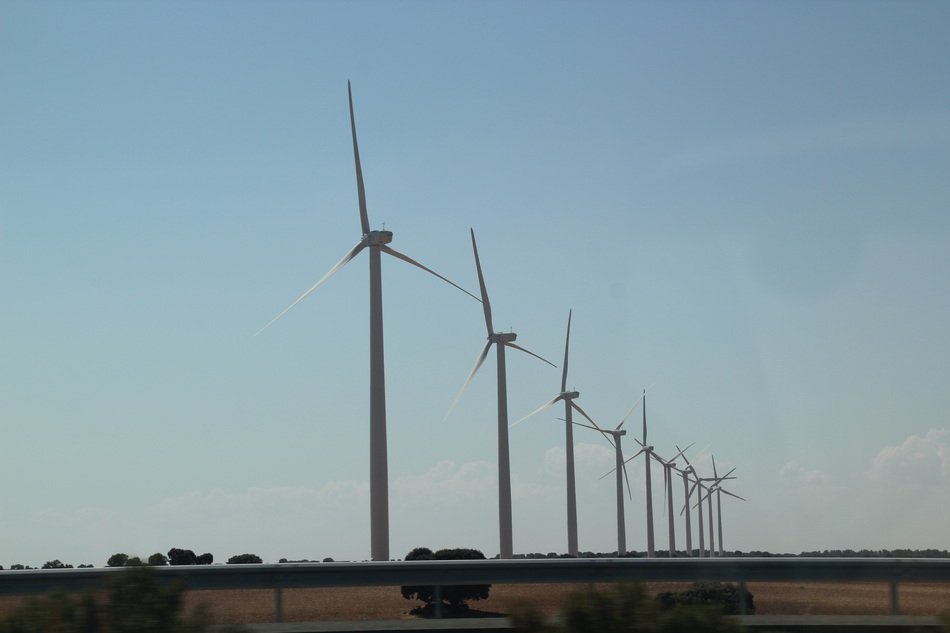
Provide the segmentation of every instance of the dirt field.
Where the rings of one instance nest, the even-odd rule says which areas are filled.
[[[886,614],[890,612],[889,589],[885,583],[752,583],[747,587],[753,595],[757,614]],[[290,589],[283,591],[284,621],[382,620],[414,618],[409,611],[420,603],[403,599],[398,587]],[[218,623],[262,623],[275,621],[275,592],[271,590],[192,591],[186,596],[188,608],[204,603],[211,609]],[[535,585],[492,585],[490,599],[472,603],[473,615],[503,615],[520,605],[533,604],[546,614],[557,615],[570,592],[586,590],[587,584],[539,584]],[[901,612],[908,615],[934,615],[950,611],[950,584],[905,583],[900,585],[899,599]],[[26,597],[0,597],[0,616],[24,602]],[[684,587],[674,583],[648,583],[650,595]]]
[[[748,588],[753,595],[757,614],[886,614],[890,613],[889,590],[887,584],[865,583],[752,583]],[[292,589],[283,591],[284,621],[382,620],[414,618],[408,612],[420,603],[403,599],[397,586],[373,588]],[[570,592],[587,589],[586,585],[549,584],[545,585],[493,585],[489,599],[472,603],[473,610],[483,615],[505,615],[521,604],[532,604],[551,616],[558,613]],[[188,604],[204,603],[210,606],[220,623],[241,622],[246,623],[274,621],[275,593],[269,590],[249,590],[245,591],[209,591],[191,592]],[[908,615],[935,615],[950,610],[950,584],[901,584],[899,598],[901,613]],[[674,590],[684,586],[670,583],[651,583],[647,585],[651,596],[660,591]]]

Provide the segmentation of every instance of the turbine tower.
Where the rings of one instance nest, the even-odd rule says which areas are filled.
[[[505,348],[510,347],[531,355],[556,368],[553,363],[514,343],[518,335],[512,332],[495,332],[493,328],[490,303],[481,268],[473,229],[470,229],[474,256],[481,294],[481,299],[488,335],[488,339],[473,368],[452,404],[445,418],[447,418],[485,360],[492,345],[496,345],[497,371],[498,452],[499,518],[500,558],[509,559],[513,557],[512,518],[508,424]]]
[[[673,506],[673,471],[681,472],[676,467],[675,460],[683,454],[683,450],[681,450],[672,458],[667,460],[654,453],[654,457],[660,462],[663,467],[664,479],[664,504],[668,517],[669,558],[673,558],[676,552],[675,535],[675,528]]]
[[[716,483],[710,488],[710,494],[715,491],[716,495],[718,533],[718,549],[720,557],[724,556],[723,541],[723,534],[721,510],[721,492],[745,502],[745,499],[729,491],[722,488],[721,482],[727,478],[728,474],[722,478],[716,477]],[[714,476],[716,476],[716,469],[714,457],[713,462]],[[735,469],[729,471],[730,475]]]
[[[374,561],[389,561],[388,475],[386,425],[384,360],[381,275],[381,253],[385,253],[419,268],[437,277],[478,300],[475,296],[448,279],[388,245],[392,240],[393,232],[385,230],[370,230],[356,130],[351,86],[348,81],[349,109],[362,234],[359,242],[318,281],[257,332],[255,337],[284,315],[320,286],[364,249],[369,249],[370,295],[370,490],[371,554]]]
[[[627,460],[623,459],[621,444],[621,437],[626,434],[626,430],[622,428],[625,422],[638,406],[645,396],[646,390],[644,390],[644,395],[636,401],[624,416],[615,429],[603,429],[595,424],[591,427],[579,423],[575,423],[586,428],[592,428],[602,433],[615,448],[615,468],[601,476],[600,480],[612,473],[616,473],[616,488],[618,543],[618,556],[622,556],[626,553],[623,490],[623,481],[626,480],[628,497],[632,499],[626,465]],[[621,470],[624,474],[621,480]]]
[[[641,397],[643,404],[642,441],[636,440],[641,447],[639,451],[626,461],[631,461],[641,454],[644,454],[645,468],[646,504],[647,538],[647,558],[655,558],[654,527],[652,497],[651,456],[657,457],[652,446],[647,443],[647,427],[645,405],[646,388]]]
[[[512,424],[514,426],[560,401],[564,400],[565,410],[566,474],[567,498],[567,523],[568,551],[569,555],[576,557],[578,553],[577,520],[573,426],[572,414],[574,409],[595,426],[597,426],[590,417],[574,400],[579,397],[579,392],[575,390],[568,392],[566,388],[569,359],[569,346],[572,311],[569,311],[560,391],[558,395],[534,411]]]
[[[685,451],[689,446],[685,449],[680,449],[678,445],[674,445],[687,463],[687,468],[683,469],[678,468],[674,469],[681,474],[684,487],[684,493],[685,527],[686,553],[688,557],[692,557],[691,519],[689,509],[689,499],[691,492],[688,478],[690,465],[685,455]]]

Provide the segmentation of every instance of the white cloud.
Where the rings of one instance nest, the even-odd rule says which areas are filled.
[[[868,480],[877,482],[910,483],[921,485],[931,485],[940,480],[950,478],[950,429],[941,429],[931,428],[925,436],[911,435],[901,445],[884,447],[874,458],[870,468],[865,474]]]
[[[781,479],[786,482],[807,484],[810,485],[821,485],[830,483],[832,478],[818,469],[809,469],[797,461],[793,460],[784,464],[780,470],[779,474]]]
[[[399,476],[393,483],[392,490],[394,502],[404,506],[416,507],[442,505],[449,501],[468,500],[481,497],[496,487],[496,465],[483,461],[466,462],[458,465],[453,460],[442,460],[423,474]]]

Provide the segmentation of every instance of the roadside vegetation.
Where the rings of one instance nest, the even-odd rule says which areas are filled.
[[[106,593],[76,595],[57,593],[34,599],[5,616],[0,622],[0,633],[203,633],[211,631],[237,633],[249,630],[244,627],[215,627],[207,610],[199,608],[185,614],[183,607],[184,586],[180,584],[169,585],[160,583],[155,573],[146,566],[138,566],[123,572],[113,579]]]
[[[737,633],[745,630],[740,623],[726,616],[727,607],[714,601],[703,603],[683,603],[675,601],[650,599],[642,585],[635,583],[621,583],[602,590],[590,589],[572,594],[557,621],[551,621],[529,604],[512,612],[512,619],[517,630],[523,633],[586,633],[595,631],[599,633]],[[723,595],[713,592],[708,595]]]

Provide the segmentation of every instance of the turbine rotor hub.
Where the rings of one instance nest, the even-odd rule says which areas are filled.
[[[368,246],[383,245],[390,243],[393,238],[393,234],[391,231],[383,230],[373,230],[375,231],[370,231],[364,234],[363,239],[364,244]]]

